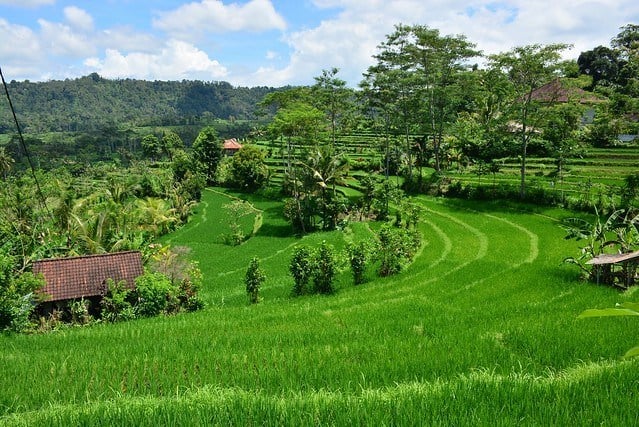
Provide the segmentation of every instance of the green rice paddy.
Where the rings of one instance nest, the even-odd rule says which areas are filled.
[[[208,190],[192,222],[165,239],[172,244],[189,246],[205,277],[203,296],[209,306],[200,312],[84,328],[70,328],[48,334],[0,336],[0,425],[494,425],[636,425],[639,362],[621,360],[619,356],[639,341],[638,320],[629,318],[576,319],[583,309],[612,307],[616,302],[637,300],[635,293],[579,282],[577,270],[560,262],[564,257],[576,254],[577,242],[564,240],[558,220],[570,214],[561,210],[500,203],[467,202],[421,197],[412,200],[422,211],[420,226],[425,244],[412,264],[397,276],[379,280],[371,267],[366,284],[355,287],[346,268],[338,275],[335,295],[290,298],[293,282],[287,272],[292,250],[298,244],[313,246],[326,239],[339,251],[350,241],[370,238],[378,223],[353,223],[341,231],[294,237],[281,215],[281,203],[252,197],[248,200],[262,213],[263,221],[258,233],[240,246],[223,245],[220,235],[229,231],[222,205],[230,201],[229,194]],[[242,280],[251,257],[258,256],[267,277],[258,305],[248,305]]]

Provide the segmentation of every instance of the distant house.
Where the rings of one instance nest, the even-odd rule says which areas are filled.
[[[124,281],[127,287],[131,289],[135,287],[135,279],[143,273],[141,253],[137,251],[123,252],[64,258],[39,260],[33,263],[33,274],[41,273],[44,277],[45,286],[39,291],[46,295],[47,302],[58,302],[72,299],[98,297],[104,296],[107,290],[107,281],[111,279],[116,282]]]
[[[588,124],[593,122],[595,113],[593,106],[600,103],[605,102],[605,99],[591,92],[586,91],[578,87],[570,86],[560,79],[558,78],[534,90],[531,94],[531,99],[539,102],[548,104],[574,102],[591,107],[586,110],[582,118],[582,124]]]
[[[223,151],[226,156],[233,156],[238,150],[242,148],[242,145],[238,143],[237,139],[236,138],[232,138],[230,139],[224,140],[223,147]]]

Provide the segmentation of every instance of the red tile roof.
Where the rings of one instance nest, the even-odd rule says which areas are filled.
[[[243,146],[237,142],[236,138],[233,138],[231,139],[224,140],[223,147],[223,149],[228,150],[239,150]]]
[[[34,262],[33,269],[34,274],[43,273],[46,285],[39,291],[50,296],[49,301],[56,301],[76,298],[105,295],[107,279],[112,279],[116,282],[126,280],[126,286],[132,289],[135,285],[135,279],[143,273],[141,253],[138,251],[123,252],[56,259],[47,259]]]
[[[594,104],[603,102],[603,99],[592,93],[577,87],[571,87],[566,85],[559,79],[554,79],[554,80],[536,89],[532,93],[532,99],[542,102],[551,103],[557,102],[560,103],[564,103],[572,101],[584,104]]]

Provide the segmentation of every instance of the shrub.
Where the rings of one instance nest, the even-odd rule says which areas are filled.
[[[367,261],[369,254],[369,248],[367,242],[363,241],[356,244],[351,242],[347,247],[347,252],[349,259],[354,285],[358,285],[364,283],[364,277],[366,269]]]
[[[177,289],[166,276],[160,273],[145,272],[144,274],[136,279],[136,289],[134,293],[136,297],[135,306],[135,312],[137,316],[144,317],[156,316],[162,313],[171,313],[179,310],[179,301],[177,295]]]
[[[249,298],[250,303],[254,304],[259,302],[259,291],[262,285],[266,278],[265,275],[260,267],[259,260],[257,257],[253,257],[249,264],[246,274],[245,279],[246,291]]]
[[[385,224],[379,231],[377,236],[378,240],[378,248],[376,258],[380,263],[378,274],[383,277],[393,275],[399,273],[402,269],[404,265],[412,260],[421,244],[421,235],[418,230],[414,229],[398,228]]]
[[[90,302],[82,298],[82,299],[71,301],[69,304],[69,310],[71,317],[71,323],[77,325],[86,325],[92,322],[92,318],[89,312],[89,308]]]
[[[307,287],[312,275],[312,253],[306,246],[298,246],[294,248],[292,259],[289,266],[289,270],[294,280],[294,284],[292,292],[293,296],[300,296],[307,292]]]
[[[336,272],[336,261],[333,247],[323,240],[314,258],[313,269],[312,275],[315,292],[322,294],[329,294],[334,292],[333,283]]]
[[[123,281],[117,283],[111,279],[107,279],[107,290],[106,294],[101,301],[101,315],[104,320],[109,322],[113,322],[129,320],[135,318],[135,313],[132,305],[129,299],[131,291],[125,286],[125,282]]]

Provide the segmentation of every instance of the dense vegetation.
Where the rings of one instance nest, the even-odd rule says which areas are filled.
[[[54,80],[46,82],[12,81],[8,86],[24,130],[29,133],[60,132],[90,132],[126,125],[133,126],[156,126],[198,124],[206,123],[214,118],[245,120],[256,119],[256,105],[263,97],[275,89],[264,87],[234,87],[225,82],[179,81],[149,81],[129,79],[108,80],[94,73],[89,76],[61,81]],[[0,133],[13,132],[15,127],[9,110],[2,108],[0,116]]]

